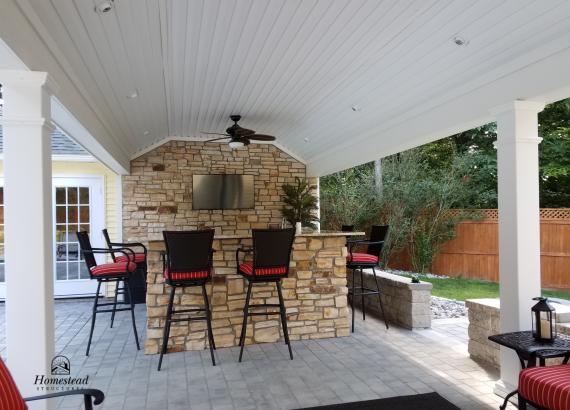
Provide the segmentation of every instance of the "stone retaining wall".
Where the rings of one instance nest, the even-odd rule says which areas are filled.
[[[376,271],[377,277],[382,294],[382,299],[385,312],[388,319],[389,323],[394,323],[409,329],[427,328],[431,327],[431,312],[430,305],[432,284],[424,282],[417,284],[411,283],[411,279],[377,270]],[[366,311],[371,312],[380,318],[381,316],[378,300],[376,295],[365,296]],[[376,289],[373,273],[364,271],[363,275],[365,288]],[[360,282],[360,272],[355,273],[357,286]],[[357,297],[356,304],[357,309],[361,306],[361,298]],[[348,275],[349,288],[351,285],[352,274],[348,271]]]
[[[488,340],[488,336],[501,333],[500,328],[500,303],[499,299],[475,299],[466,301],[466,306],[468,310],[469,325],[468,330],[469,337],[468,350],[470,355],[473,359],[487,363],[498,368],[500,365],[500,350],[498,345]],[[557,318],[559,325],[557,329],[560,334],[565,334],[570,335],[570,326],[567,325],[570,320],[570,307],[558,304],[554,304],[557,314]]]
[[[295,239],[289,278],[283,280],[283,293],[287,310],[289,331],[291,340],[301,340],[349,336],[345,258],[346,257],[345,238],[341,236],[321,236],[317,237],[299,237]],[[235,250],[242,245],[251,245],[251,239],[225,239],[214,241],[214,266],[215,272],[212,283],[206,285],[212,307],[214,336],[217,347],[237,346],[242,325],[246,286],[243,279],[235,273]],[[147,339],[145,343],[145,354],[155,354],[159,352],[170,286],[164,285],[162,267],[158,252],[149,252],[149,266],[147,300]],[[205,322],[172,323],[168,351],[196,350],[203,349],[207,346]],[[282,335],[278,316],[254,316],[249,319],[246,343],[277,342]],[[177,291],[174,303],[179,308],[197,307],[202,304],[201,290],[197,287]],[[279,303],[275,285],[255,285],[252,300],[258,303]],[[156,250],[157,244],[151,242],[151,248]]]
[[[468,350],[470,357],[478,361],[484,362],[498,368],[500,364],[499,345],[488,340],[489,336],[500,333],[500,303],[498,299],[476,299],[466,301],[466,306],[468,310],[468,317],[469,321],[468,332],[469,337]]]

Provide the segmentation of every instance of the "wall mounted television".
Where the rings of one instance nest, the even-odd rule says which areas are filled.
[[[194,210],[207,209],[211,210],[216,209],[250,209],[254,208],[254,175],[247,175],[222,174],[218,175],[193,175],[192,184],[192,207]]]

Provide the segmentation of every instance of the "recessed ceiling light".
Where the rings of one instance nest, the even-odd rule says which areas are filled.
[[[130,99],[136,99],[138,97],[138,93],[137,91],[133,91],[131,94],[127,95],[127,98]]]
[[[114,0],[104,0],[106,1],[102,1],[95,6],[95,11],[100,14],[107,13],[111,11],[114,7]]]
[[[303,139],[305,143],[308,143],[310,141],[308,137],[306,137]]]
[[[143,132],[143,135],[146,135],[144,136],[149,135],[149,131],[147,130]]]
[[[454,44],[460,47],[465,46],[466,46],[470,43],[467,40],[460,36],[454,36],[452,40]]]
[[[359,112],[361,110],[360,106],[356,105],[352,105],[351,108],[352,111],[355,112]]]

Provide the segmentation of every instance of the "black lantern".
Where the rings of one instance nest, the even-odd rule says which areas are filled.
[[[556,327],[555,310],[549,302],[547,298],[538,297],[532,299],[539,301],[531,308],[532,314],[532,330],[534,338],[543,342],[552,342],[556,337]]]

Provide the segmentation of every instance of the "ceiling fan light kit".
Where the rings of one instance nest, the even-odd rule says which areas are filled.
[[[230,119],[235,123],[227,128],[225,134],[212,132],[202,132],[203,134],[214,135],[220,135],[223,137],[208,140],[205,142],[212,142],[227,139],[229,139],[229,145],[231,149],[236,149],[250,144],[252,140],[255,141],[274,141],[276,138],[270,135],[258,134],[253,130],[248,129],[241,127],[238,123],[241,119],[241,115],[230,115]]]

